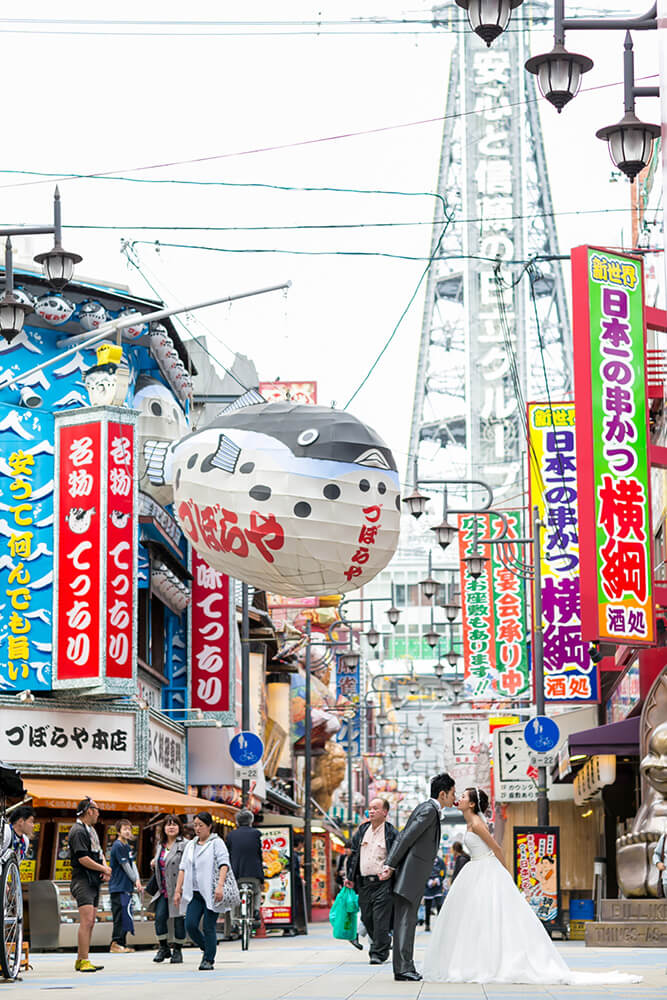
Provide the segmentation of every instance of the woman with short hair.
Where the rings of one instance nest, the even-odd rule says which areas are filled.
[[[185,920],[187,933],[195,945],[202,950],[203,956],[198,970],[205,971],[213,970],[217,946],[216,925],[218,914],[224,910],[223,897],[225,880],[229,869],[229,855],[223,840],[212,831],[213,820],[209,812],[199,812],[193,822],[196,838],[187,843],[182,856],[174,898],[174,903],[179,907],[182,899],[187,905]]]

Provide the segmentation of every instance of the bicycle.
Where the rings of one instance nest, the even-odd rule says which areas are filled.
[[[12,846],[12,835],[11,826],[6,814],[6,797],[25,800],[25,792],[20,775],[15,769],[0,764],[0,898],[3,916],[3,928],[0,940],[0,971],[5,980],[15,980],[19,974],[22,958],[23,936],[23,898],[19,862],[18,858]]]
[[[259,893],[260,883],[258,879],[241,877],[238,881],[240,900],[239,915],[238,922],[240,926],[241,941],[242,951],[248,950],[252,930],[256,924],[254,913],[255,894]]]

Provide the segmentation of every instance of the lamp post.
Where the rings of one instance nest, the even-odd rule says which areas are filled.
[[[655,30],[657,26],[657,4],[653,4],[645,14],[635,18],[600,17],[596,18],[565,18],[565,0],[554,0],[554,47],[550,52],[532,57],[525,64],[526,70],[536,75],[541,93],[560,112],[576,95],[580,87],[582,75],[592,68],[593,62],[586,56],[568,52],[565,47],[565,30],[624,30],[626,34],[624,49],[624,116],[618,123],[598,130],[595,136],[607,142],[612,161],[631,181],[650,161],[655,140],[660,133],[660,126],[640,121],[635,115],[635,99],[639,97],[659,97],[659,87],[636,86],[634,78],[634,55],[630,30]]]

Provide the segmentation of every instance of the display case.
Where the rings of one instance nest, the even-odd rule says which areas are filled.
[[[49,950],[76,947],[79,918],[77,905],[69,890],[69,882],[49,881],[33,881],[28,887],[31,918],[30,925],[30,941],[31,949]],[[146,908],[150,900],[144,893],[141,899],[136,892],[133,896],[133,916],[136,934],[128,936],[128,946],[146,945],[155,943],[154,916]],[[109,947],[112,937],[112,920],[110,895],[106,886],[101,886],[98,915],[93,932],[92,946]]]

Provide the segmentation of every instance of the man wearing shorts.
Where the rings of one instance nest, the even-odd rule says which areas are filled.
[[[89,949],[97,912],[100,883],[110,878],[111,870],[105,863],[95,825],[99,818],[99,808],[93,800],[88,797],[78,804],[76,813],[77,819],[70,831],[68,840],[72,870],[70,891],[77,904],[79,913],[78,952],[74,970],[81,972],[94,972],[104,968],[89,962]]]

